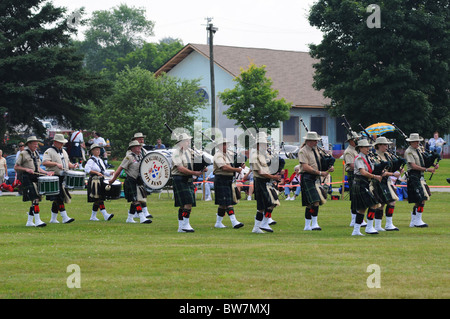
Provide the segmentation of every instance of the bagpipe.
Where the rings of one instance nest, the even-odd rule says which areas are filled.
[[[419,143],[419,151],[421,154],[423,158],[424,162],[424,166],[425,168],[434,167],[438,164],[441,159],[441,158],[440,154],[434,151],[427,150],[422,144],[423,143]],[[406,141],[407,137],[406,134],[396,125],[393,122],[392,124],[395,128],[405,139]],[[434,173],[432,173],[429,179],[430,181]]]
[[[373,149],[370,149],[368,154],[372,159],[374,162],[374,168],[372,173],[375,175],[382,175],[383,171],[385,170],[393,167],[393,163],[391,160],[387,161],[382,160],[378,155]],[[350,136],[358,136],[357,138],[355,138],[356,142],[357,142],[365,137],[360,137],[354,132],[351,127],[344,114],[342,117],[344,121],[342,124],[347,131]],[[363,126],[359,123],[360,127],[367,137],[369,139],[374,143],[375,141],[371,135],[367,132]],[[392,157],[397,155],[391,153]],[[394,166],[397,166],[397,162],[396,165]]]
[[[279,174],[284,167],[285,165],[285,161],[284,159],[280,157],[279,152],[272,151],[271,149],[268,149],[269,157],[267,161],[267,166],[271,169],[270,173],[273,174]],[[251,132],[242,120],[241,124],[245,131],[248,131],[254,142],[256,143],[257,139]],[[256,132],[259,133],[259,130],[255,122],[253,122]],[[273,168],[272,165],[274,163],[276,169]],[[275,164],[278,163],[278,165]],[[283,141],[282,144],[284,143]]]
[[[195,146],[191,149],[189,149],[191,153],[191,157],[193,164],[193,171],[201,171],[205,169],[205,168],[213,163],[212,157],[211,155],[204,152],[196,149]],[[171,134],[173,134],[173,131],[166,122],[164,124]]]
[[[246,159],[245,156],[239,156],[239,154],[235,151],[233,151],[233,162],[229,164],[234,168],[242,167],[245,163]],[[214,146],[216,146],[216,142],[210,137],[205,134],[204,133],[203,131],[199,130],[200,133],[210,141],[212,142]]]
[[[320,164],[322,169],[327,170],[334,166],[335,160],[336,160],[332,155],[328,154],[324,148],[317,145],[317,149],[319,150],[320,160]],[[302,123],[304,127],[307,132],[309,131],[308,128],[304,122],[302,118],[300,118],[300,122]]]

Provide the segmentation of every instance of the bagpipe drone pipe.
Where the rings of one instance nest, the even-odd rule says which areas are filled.
[[[201,171],[206,167],[213,164],[213,157],[205,152],[198,150],[194,147],[193,149],[190,149],[192,153],[193,171]],[[173,134],[173,131],[166,122],[164,124],[171,134]]]

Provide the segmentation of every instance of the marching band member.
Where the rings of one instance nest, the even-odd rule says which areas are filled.
[[[103,216],[105,221],[111,220],[114,216],[114,214],[109,214],[106,210],[104,203],[105,197],[102,191],[102,187],[104,182],[104,176],[111,176],[110,172],[107,171],[105,165],[103,161],[100,157],[102,146],[96,144],[92,144],[90,148],[90,152],[91,156],[86,163],[84,169],[89,176],[87,191],[87,199],[88,203],[93,203],[91,216],[90,219],[92,221],[100,221],[96,216],[99,209]]]
[[[125,198],[131,203],[126,222],[129,223],[136,223],[133,219],[134,213],[137,212],[141,224],[148,224],[152,222],[151,220],[146,218],[141,207],[147,200],[147,193],[143,186],[143,182],[139,174],[139,169],[142,158],[142,145],[138,141],[134,140],[129,143],[129,144],[127,153],[120,165],[113,175],[113,177],[108,181],[111,186],[123,170],[125,170],[126,176],[124,187]]]
[[[317,148],[318,141],[321,139],[317,133],[313,131],[309,131],[305,137],[305,143],[299,151],[298,156],[300,165],[301,181],[302,206],[306,206],[305,213],[305,225],[304,230],[321,230],[321,229],[317,221],[318,217],[319,205],[322,205],[326,201],[319,188],[321,185],[321,177],[327,177],[329,173],[334,171],[334,166],[327,170],[322,170],[320,160],[320,155]]]
[[[171,170],[173,182],[173,188],[175,200],[175,207],[179,207],[178,214],[178,232],[194,232],[194,230],[191,226],[189,220],[192,208],[196,206],[196,203],[193,180],[193,176],[198,176],[202,175],[203,171],[193,171],[193,155],[190,146],[192,137],[185,133],[183,133],[177,136],[177,140],[172,158],[172,170]]]
[[[431,193],[428,193],[427,186],[424,177],[424,172],[430,172],[434,173],[439,167],[439,164],[434,167],[426,168],[424,163],[424,159],[419,149],[419,143],[424,140],[417,133],[411,133],[409,138],[405,139],[410,145],[405,152],[405,158],[407,162],[407,181],[408,203],[415,203],[411,216],[410,227],[428,227],[428,225],[422,221],[422,216],[424,209],[425,202],[430,198]]]
[[[357,212],[352,205],[352,188],[354,177],[354,161],[358,153],[355,148],[360,137],[357,133],[351,131],[352,135],[347,134],[347,142],[349,143],[348,147],[344,151],[343,157],[345,164],[345,170],[348,178],[347,180],[349,187],[349,193],[351,205],[351,220],[350,227],[353,227],[355,222]],[[367,225],[363,219],[362,227],[365,227]]]
[[[142,156],[144,157],[148,152],[146,148],[145,147],[145,137],[147,137],[140,132],[137,133],[135,133],[130,142],[134,140],[138,141],[141,145],[142,146],[141,151]],[[145,202],[142,203],[142,210],[146,218],[153,218],[153,217],[148,211],[147,203]],[[136,215],[135,213],[135,217],[137,217]]]
[[[375,212],[375,229],[378,231],[398,231],[399,229],[393,225],[392,220],[395,207],[395,203],[398,199],[398,198],[392,184],[391,177],[392,176],[399,178],[403,171],[392,172],[388,171],[383,173],[381,182],[374,180],[373,182],[374,190],[378,195],[381,200],[381,206]],[[388,141],[386,137],[378,137],[374,144],[377,155],[382,161],[391,161],[387,151],[389,146],[392,142]],[[385,207],[386,221],[385,229],[383,229],[381,225],[384,207]]]
[[[22,196],[24,202],[29,201],[31,202],[31,206],[29,210],[26,226],[43,227],[47,225],[40,219],[40,214],[39,203],[42,197],[38,194],[38,175],[43,175],[52,176],[55,172],[47,172],[41,168],[41,161],[37,149],[39,140],[34,136],[30,136],[25,143],[25,148],[19,155],[15,164],[14,168],[16,172],[22,172]],[[32,222],[34,217],[34,223]]]
[[[354,162],[354,180],[352,192],[352,206],[356,209],[358,213],[356,216],[352,236],[364,236],[360,231],[360,228],[364,218],[365,210],[368,208],[366,233],[371,234],[379,234],[373,227],[373,221],[378,204],[373,194],[370,189],[370,180],[375,179],[379,182],[381,182],[382,176],[372,174],[374,167],[374,163],[369,159],[368,155],[369,151],[372,146],[365,138],[358,141],[356,149],[359,153]]]
[[[233,177],[234,173],[241,173],[242,167],[234,168],[232,164],[234,156],[233,152],[227,149],[228,145],[228,141],[226,139],[222,139],[216,142],[216,149],[217,151],[214,156],[213,163],[213,170],[215,177],[214,181],[215,199],[215,204],[219,205],[217,214],[215,228],[223,228],[227,227],[222,222],[225,213],[227,213],[231,221],[233,228],[240,228],[244,225],[237,220],[233,206],[237,204],[235,192],[233,185]]]
[[[255,218],[255,223],[252,232],[255,233],[263,233],[263,230],[269,232],[273,232],[272,228],[269,225],[273,210],[277,204],[275,204],[269,191],[267,185],[272,179],[279,181],[282,176],[270,174],[268,164],[267,137],[264,132],[259,132],[256,141],[256,150],[252,150],[250,157],[250,161],[254,177],[254,192],[257,205],[257,212]]]
[[[53,146],[46,150],[43,156],[43,164],[47,169],[49,171],[53,171],[59,178],[59,194],[55,195],[46,195],[47,200],[53,201],[51,211],[51,218],[50,223],[59,223],[57,219],[58,211],[59,211],[62,217],[62,222],[65,224],[73,222],[75,220],[67,215],[65,204],[71,203],[71,197],[68,191],[64,186],[64,172],[70,169],[76,168],[80,165],[78,163],[74,164],[70,163],[68,154],[62,147],[68,142],[62,134],[55,134],[53,141]]]

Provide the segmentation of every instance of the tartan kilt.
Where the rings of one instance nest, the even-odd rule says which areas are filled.
[[[352,189],[352,200],[353,208],[357,210],[364,210],[370,207],[374,206],[378,203],[373,194],[370,190],[370,182],[367,178],[357,175],[356,174],[354,181]]]
[[[428,186],[422,186],[422,175],[419,173],[414,173],[410,171],[407,175],[407,187],[408,199],[408,203],[420,203],[424,201],[428,200],[431,195],[431,193],[424,193],[428,191],[427,190],[423,188]]]
[[[378,202],[382,204],[385,204],[398,200],[398,197],[394,198],[389,188],[388,182],[389,182],[388,178],[384,177],[383,176],[381,183],[376,180],[371,181],[374,188],[374,195]]]
[[[319,202],[322,200],[321,199],[316,187],[316,180],[318,176],[306,173],[302,173],[300,182],[302,201],[302,206],[308,206],[314,203],[315,202]]]
[[[142,185],[135,179],[131,177],[127,176],[125,180],[123,185],[124,187],[124,191],[125,199],[129,202],[135,202],[137,201],[142,202],[146,202],[147,194],[147,193],[143,185]]]
[[[349,196],[351,203],[351,210],[355,209],[353,207],[352,195],[352,191],[354,180],[354,175],[353,171],[347,171],[347,175],[348,179],[347,180],[349,187]]]
[[[192,177],[188,176],[175,175],[171,178],[173,178],[173,189],[175,200],[175,207],[181,207],[185,205],[190,204],[194,207],[196,206],[195,192],[195,188]]]
[[[233,180],[233,176],[221,175],[215,175],[214,184],[215,200],[215,204],[221,206],[228,206],[238,204],[233,199],[233,192],[234,190],[232,184]]]
[[[22,183],[21,187],[23,196],[22,200],[25,202],[27,201],[42,200],[42,196],[39,194],[38,189],[38,179],[36,175],[31,175],[27,173],[23,173],[22,176]]]
[[[63,176],[58,176],[59,180],[59,194],[53,195],[46,195],[46,200],[53,201],[61,202],[66,203],[70,203],[71,201],[71,196],[68,190],[69,189],[64,188],[64,181],[65,177]],[[53,175],[56,176],[58,175]]]
[[[274,206],[275,204],[271,202],[270,195],[266,184],[270,182],[270,179],[254,177],[254,189],[255,199],[257,202],[257,210],[264,210],[267,208]]]
[[[87,201],[90,202],[104,201],[106,199],[103,185],[104,183],[104,176],[90,175],[89,178],[87,188]]]

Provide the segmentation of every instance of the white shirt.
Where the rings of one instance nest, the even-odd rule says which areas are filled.
[[[86,173],[90,174],[90,171],[102,172],[102,167],[103,169],[103,175],[106,176],[111,176],[111,175],[106,169],[103,162],[100,158],[93,156],[91,156],[87,162],[84,169]],[[100,166],[98,165],[99,163],[100,165]]]
[[[106,142],[103,137],[97,137],[99,138],[94,138],[93,141],[93,143],[98,145],[101,146],[106,146]]]
[[[83,135],[81,131],[77,131],[76,131],[72,133],[70,140],[70,142],[79,143],[80,143],[80,144],[84,142]],[[77,136],[75,135],[79,132],[79,134]]]

